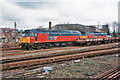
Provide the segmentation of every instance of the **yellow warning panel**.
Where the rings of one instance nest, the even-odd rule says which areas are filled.
[[[30,37],[22,37],[21,39],[21,43],[30,43]]]

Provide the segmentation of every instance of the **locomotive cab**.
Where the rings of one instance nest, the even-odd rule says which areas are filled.
[[[24,31],[26,32],[23,32],[21,40],[21,43],[35,43],[37,40],[37,33],[32,32],[28,31]]]
[[[30,43],[30,41],[29,32],[23,32],[21,39],[21,44],[24,43]]]

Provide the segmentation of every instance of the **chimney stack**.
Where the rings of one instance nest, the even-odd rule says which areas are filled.
[[[15,30],[17,25],[16,22],[14,22],[14,26]]]
[[[51,27],[52,23],[53,22],[49,21],[49,30],[51,30]]]

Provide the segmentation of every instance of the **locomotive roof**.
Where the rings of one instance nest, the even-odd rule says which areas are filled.
[[[97,33],[105,33],[103,32],[85,32],[88,33],[94,33],[92,34]]]
[[[30,32],[43,33],[81,33],[81,32],[73,30],[25,30],[25,32]]]

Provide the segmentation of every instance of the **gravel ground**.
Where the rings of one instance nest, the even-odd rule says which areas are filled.
[[[45,66],[47,67],[52,66],[53,68],[53,70],[48,74],[43,73],[45,72],[41,73],[40,71],[29,73],[18,75],[17,75],[11,78],[24,78],[22,77],[29,78],[44,78],[42,77],[51,78],[94,78],[96,76],[100,75],[101,73],[105,73],[104,72],[113,68],[116,66],[118,66],[118,54],[113,54],[115,55],[110,55],[102,56],[91,58],[80,59],[78,60],[70,61],[59,63],[58,63],[51,65]]]

